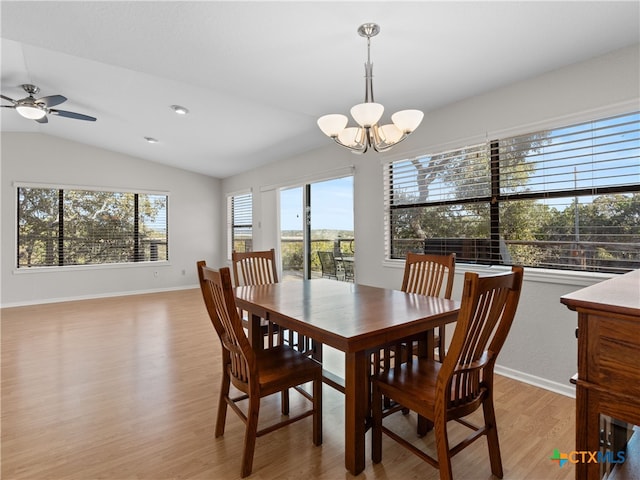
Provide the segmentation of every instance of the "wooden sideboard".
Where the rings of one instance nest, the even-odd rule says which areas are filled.
[[[578,314],[578,371],[576,383],[576,451],[596,452],[600,450],[600,414],[605,415],[632,425],[640,425],[640,270],[636,270],[615,278],[610,279],[561,297],[561,302]],[[595,480],[600,478],[600,464],[592,462],[576,463],[576,480]],[[640,452],[626,452],[634,456]]]

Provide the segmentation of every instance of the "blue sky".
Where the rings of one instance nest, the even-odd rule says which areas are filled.
[[[311,184],[311,201],[312,229],[324,229],[353,230],[353,176]],[[302,230],[303,208],[302,187],[280,191],[281,217],[281,230]]]

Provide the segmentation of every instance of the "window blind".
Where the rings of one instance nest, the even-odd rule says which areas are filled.
[[[228,197],[228,210],[227,214],[228,224],[228,258],[230,259],[232,250],[240,252],[252,251],[252,193],[245,193]]]
[[[563,196],[569,191],[574,193],[596,195],[601,192],[624,191],[630,186],[637,185],[640,180],[640,164],[638,160],[639,137],[639,114],[631,114],[515,137],[500,139],[501,191],[503,195],[536,196],[543,192],[546,197]]]
[[[91,190],[46,188],[18,187],[18,237],[17,268],[25,267],[83,265],[168,260],[167,229],[167,211],[168,197],[163,195]]]
[[[408,251],[441,254],[456,251],[460,261],[479,262],[487,260],[488,248],[487,242],[467,241],[462,249],[461,238],[486,238],[490,230],[489,208],[491,196],[491,173],[488,145],[478,144],[431,155],[426,155],[407,160],[396,161],[389,165],[387,189],[388,209],[388,250],[390,258],[403,258]]]
[[[640,193],[640,114],[632,113],[504,139],[499,141],[500,183],[500,237],[508,243],[512,261],[551,268],[621,272],[640,267]]]
[[[385,181],[385,246],[389,258],[403,258],[407,251],[434,253],[457,252],[459,261],[499,264],[519,263],[528,266],[596,271],[621,272],[640,267],[640,115],[635,112],[628,114],[501,139],[445,152],[389,162]]]

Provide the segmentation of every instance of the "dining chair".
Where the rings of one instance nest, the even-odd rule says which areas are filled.
[[[275,250],[273,249],[263,251],[241,252],[232,251],[232,262],[235,286],[248,285],[261,285],[278,283],[278,278],[275,255]],[[272,348],[275,344],[286,342],[293,346],[299,351],[310,355],[315,351],[312,339],[291,330],[287,330],[262,318],[260,326],[267,343],[267,348]],[[242,318],[244,327],[248,329],[248,319],[243,313]],[[287,395],[283,391],[283,403],[286,407],[284,411],[288,408]]]
[[[278,345],[269,349],[253,349],[248,340],[237,309],[229,268],[225,267],[215,270],[207,267],[205,261],[198,261],[197,266],[202,294],[210,319],[222,344],[222,376],[215,431],[215,438],[224,435],[227,405],[241,418],[245,425],[245,434],[240,473],[243,478],[251,474],[256,438],[309,416],[313,416],[313,445],[322,445],[322,366],[316,361],[286,345]],[[312,402],[312,407],[301,413],[258,430],[258,422],[261,399],[266,396],[293,388]],[[312,395],[299,386],[312,381]],[[242,394],[234,398],[230,394],[231,384]],[[242,408],[237,403],[247,399],[249,403]]]
[[[341,255],[338,257],[336,257],[337,262],[339,260],[344,272],[344,280],[347,281],[354,282],[355,280],[354,257],[346,257]]]
[[[403,279],[401,288],[403,292],[451,299],[455,270],[456,254],[452,253],[448,255],[422,254],[408,252],[406,256]],[[374,375],[379,369],[386,370],[395,362],[406,361],[408,355],[418,353],[414,341],[408,340],[404,342],[398,342],[394,345],[389,345],[373,352],[371,370]],[[434,345],[438,352],[438,360],[443,361],[445,348],[445,325],[435,328],[434,337]],[[391,406],[389,399],[385,399],[385,406],[388,410]],[[389,410],[384,413],[392,413],[396,410]]]
[[[480,437],[486,435],[492,473],[499,478],[503,478],[503,471],[493,401],[493,378],[495,362],[508,334],[516,312],[522,284],[523,268],[515,265],[510,272],[481,278],[477,273],[469,272],[465,274],[461,305],[451,344],[442,364],[432,359],[412,356],[408,360],[374,376],[372,383],[373,392],[372,459],[375,464],[382,460],[382,434],[384,433],[439,470],[441,480],[452,480],[451,458]],[[437,459],[383,425],[383,396],[388,397],[434,423]],[[474,430],[469,436],[450,449],[446,423],[454,420]],[[481,407],[483,408],[484,425],[478,427],[464,418]]]
[[[403,280],[401,288],[404,292],[436,297],[451,298],[455,271],[456,253],[447,255],[421,254],[409,252],[406,256]],[[442,361],[444,357],[445,347],[445,326],[443,325],[435,331],[434,343],[438,350],[438,358]]]
[[[456,254],[452,253],[448,255],[422,254],[408,252],[406,256],[403,278],[401,288],[403,292],[450,299],[452,294],[455,269]],[[388,370],[391,366],[401,362],[406,362],[413,355],[418,354],[419,347],[417,337],[401,340],[374,350],[370,355],[370,374],[375,375],[380,371]],[[444,357],[445,329],[444,325],[434,329],[434,357],[437,349],[440,362]],[[406,415],[409,410],[386,396],[383,401],[384,409],[383,415],[387,416],[401,409]],[[422,422],[419,431],[423,431],[426,427]]]
[[[232,263],[234,283],[234,287],[245,286],[251,286],[278,283],[278,277],[274,249],[264,251],[232,252]],[[275,337],[279,332],[279,327],[263,319],[261,322],[261,329],[263,334],[267,339],[269,349],[274,345]],[[242,311],[241,316],[244,328],[248,330],[248,319]]]
[[[245,286],[252,286],[278,283],[278,278],[275,254],[275,248],[270,250],[241,252],[232,251],[232,263],[234,283],[234,287]],[[272,348],[278,344],[282,344],[285,339],[284,331],[277,324],[261,318],[260,325],[261,332],[266,342],[266,348]],[[289,399],[288,390],[282,390],[282,413],[287,414],[289,410]],[[248,330],[249,320],[243,311],[239,309],[243,327]],[[294,332],[288,332],[289,343],[293,342]]]
[[[317,253],[320,261],[322,273],[322,277],[327,278],[336,279],[338,278],[337,274],[338,270],[337,266],[336,259],[333,252],[329,251],[318,251]]]

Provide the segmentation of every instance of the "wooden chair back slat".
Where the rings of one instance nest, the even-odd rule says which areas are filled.
[[[278,276],[274,249],[262,251],[240,252],[232,251],[232,263],[234,282],[234,287],[245,286],[254,286],[278,283]],[[267,339],[267,348],[272,348],[276,345],[282,343],[282,330],[277,328],[274,324],[263,318],[261,325],[264,337]],[[248,328],[248,319],[243,317],[245,312],[239,312],[244,328]]]
[[[452,294],[455,271],[456,258],[455,253],[447,255],[421,254],[409,252],[406,256],[403,280],[401,290],[405,292],[450,299]],[[434,338],[440,361],[444,358],[446,326],[437,327],[437,334]]]
[[[401,290],[410,293],[415,293],[428,296],[441,297],[451,299],[455,269],[455,254],[443,255],[418,254],[409,252],[406,257],[403,281]]]
[[[244,252],[232,252],[232,263],[234,278],[234,286],[249,285],[261,285],[274,283],[278,283],[278,277],[275,258],[275,250],[272,249],[264,251]]]

